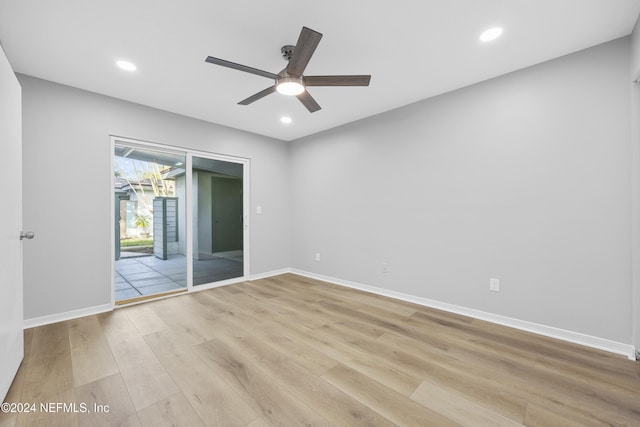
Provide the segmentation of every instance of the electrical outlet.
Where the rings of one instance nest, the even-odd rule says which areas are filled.
[[[490,278],[489,289],[494,292],[499,292],[500,290],[500,279]]]
[[[388,273],[388,264],[386,262],[382,262],[381,267],[381,272],[385,274]]]
[[[320,260],[320,253],[316,253],[315,255],[315,259],[318,263]]]

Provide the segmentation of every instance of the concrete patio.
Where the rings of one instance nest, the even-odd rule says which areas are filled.
[[[115,262],[115,300],[120,301],[143,296],[175,291],[182,289],[186,289],[187,283],[186,275],[187,261],[183,255],[169,255],[168,260],[162,260],[151,255],[147,256],[125,257]],[[207,284],[244,275],[242,256],[239,257],[215,257],[205,260],[194,260],[193,271],[193,277],[194,285]]]

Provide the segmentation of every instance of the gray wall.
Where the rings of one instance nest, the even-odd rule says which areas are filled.
[[[292,233],[294,268],[625,343],[631,342],[631,206],[629,66],[629,38],[625,38],[293,142],[291,149]],[[489,277],[500,278],[502,291],[494,294],[488,290]],[[381,273],[382,262],[388,263],[388,273]],[[315,252],[321,253],[321,262],[314,261]]]
[[[24,228],[35,231],[38,237],[24,247],[24,276],[25,320],[110,303],[110,275],[111,241],[110,204],[111,200],[110,134],[251,159],[251,199],[263,207],[263,214],[251,217],[251,275],[289,267],[289,238],[288,143],[200,121],[26,76],[18,75],[23,90],[24,164]]]
[[[633,295],[632,299],[633,303],[633,344],[636,349],[640,349],[640,83],[633,83],[634,78],[640,73],[640,18],[636,23],[631,39],[630,81],[631,79],[631,138],[632,156],[631,158],[633,183],[632,190],[632,198],[633,208],[632,212],[633,240]]]

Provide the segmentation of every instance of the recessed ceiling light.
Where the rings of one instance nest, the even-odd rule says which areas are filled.
[[[493,41],[502,35],[503,31],[504,30],[500,27],[493,27],[483,32],[479,37],[480,41],[485,42]]]
[[[128,61],[122,60],[118,60],[116,63],[118,67],[124,70],[129,71],[135,71],[137,67],[132,63]]]
[[[284,116],[280,118],[280,121],[285,124],[289,124],[292,123],[292,118],[288,116]]]

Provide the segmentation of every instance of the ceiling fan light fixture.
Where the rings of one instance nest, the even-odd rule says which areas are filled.
[[[277,80],[276,86],[276,90],[280,93],[284,95],[290,96],[294,96],[299,95],[305,91],[305,87],[302,81],[302,78],[282,77]]]

